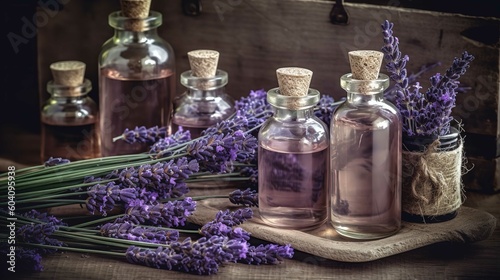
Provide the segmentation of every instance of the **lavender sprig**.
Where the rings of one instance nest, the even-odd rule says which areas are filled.
[[[173,227],[184,226],[188,216],[192,215],[196,207],[196,202],[190,197],[188,197],[183,200],[170,201],[165,203],[160,203],[152,205],[136,205],[131,207],[126,210],[127,215],[115,222],[123,222],[127,221],[136,225],[143,224],[147,224],[160,226]]]
[[[132,224],[128,222],[124,222],[122,223],[108,223],[104,225],[100,228],[100,232],[102,236],[117,238],[121,239],[137,241],[160,244],[165,244],[172,241],[177,241],[179,237],[179,231],[175,230],[168,230],[160,228],[143,227]]]
[[[97,184],[89,188],[87,192],[88,196],[86,203],[87,210],[92,214],[94,214],[96,210],[104,215],[115,207],[116,203],[120,201],[126,203],[135,199],[138,194],[136,189],[132,188],[122,188],[114,182],[109,182],[105,185]]]
[[[161,153],[162,157],[172,156],[174,152],[173,148],[187,142],[191,141],[191,135],[189,130],[184,130],[180,126],[179,129],[173,134],[167,137],[162,138],[157,141],[151,147],[148,154],[157,154]]]
[[[249,246],[246,258],[239,260],[240,262],[244,263],[257,265],[264,264],[277,264],[283,261],[283,259],[288,258],[288,259],[292,258],[294,254],[294,250],[289,244],[282,246],[274,244],[268,244],[264,245],[260,244],[259,246]]]
[[[153,143],[157,141],[162,138],[166,137],[167,132],[165,127],[160,127],[156,126],[149,128],[144,127],[146,126],[140,126],[133,129],[125,129],[122,135],[117,137],[113,138],[113,142],[117,141],[121,139],[130,144],[136,143]]]
[[[237,240],[231,240],[226,237],[214,236],[210,238],[203,237],[195,241],[187,238],[182,242],[172,242],[166,247],[159,247],[156,249],[145,249],[133,246],[128,248],[126,254],[127,260],[132,263],[144,265],[152,267],[185,272],[202,275],[209,275],[217,273],[220,265],[229,262],[235,262],[240,259],[246,257],[247,247],[246,242],[241,242]]]
[[[44,165],[45,167],[49,167],[58,165],[70,163],[70,160],[61,158],[55,158],[51,157],[46,161],[45,161]]]
[[[442,77],[439,73],[430,78],[431,86],[424,95],[420,91],[422,87],[417,82],[411,87],[407,75],[406,65],[409,59],[407,55],[403,56],[400,51],[398,38],[393,36],[393,24],[386,20],[382,25],[384,44],[382,48],[386,62],[386,68],[390,74],[391,79],[396,82],[396,94],[393,101],[403,117],[403,133],[408,136],[414,136],[431,135],[438,136],[448,134],[450,129],[450,122],[454,119],[451,117],[452,109],[455,105],[458,85],[458,80],[466,71],[474,57],[465,51],[460,58],[455,58],[452,65]]]
[[[237,189],[229,194],[229,200],[234,204],[248,206],[246,207],[258,206],[258,195],[256,191],[249,188],[248,188],[244,190]]]

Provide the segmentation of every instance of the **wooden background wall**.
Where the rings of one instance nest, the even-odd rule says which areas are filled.
[[[284,66],[298,66],[310,69],[314,72],[311,86],[338,99],[346,94],[339,86],[339,77],[349,71],[347,52],[356,49],[381,49],[382,43],[380,24],[386,19],[395,23],[395,35],[400,38],[400,50],[410,56],[409,71],[416,71],[423,64],[440,61],[442,65],[429,73],[442,72],[465,50],[477,56],[468,72],[461,80],[464,85],[472,87],[470,91],[460,95],[454,115],[463,122],[467,135],[467,154],[473,163],[484,167],[481,172],[489,171],[484,177],[473,176],[468,179],[472,185],[497,184],[500,180],[500,176],[494,177],[500,167],[496,160],[500,156],[499,87],[499,39],[500,22],[499,18],[483,18],[399,8],[396,0],[387,1],[387,6],[379,6],[345,3],[350,16],[350,25],[338,26],[330,24],[328,17],[333,2],[316,0],[217,0],[203,1],[203,13],[196,17],[185,16],[182,12],[180,1],[165,1],[153,0],[152,9],[161,12],[164,18],[164,23],[159,30],[160,35],[172,45],[176,53],[177,75],[189,68],[186,52],[201,48],[218,50],[221,54],[219,68],[229,72],[228,92],[236,98],[244,96],[252,89],[269,89],[277,86],[275,69]],[[64,5],[61,10],[52,11],[40,7],[37,13],[46,14],[48,19],[38,26],[38,62],[39,92],[42,100],[46,98],[45,85],[50,78],[49,64],[55,61],[73,59],[84,61],[87,65],[87,76],[94,84],[92,96],[97,101],[97,59],[101,44],[113,35],[113,30],[107,23],[108,14],[119,9],[119,1],[77,0],[60,0]],[[421,80],[425,89],[428,75]],[[182,92],[180,85],[177,91]]]

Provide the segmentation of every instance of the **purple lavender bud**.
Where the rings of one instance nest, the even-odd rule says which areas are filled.
[[[27,243],[39,244],[55,246],[63,246],[64,243],[56,239],[50,237],[54,232],[58,230],[59,225],[55,224],[52,222],[46,222],[42,223],[38,223],[26,224],[17,229],[16,233],[16,237],[19,237],[20,240]],[[51,249],[42,248],[40,249],[36,249],[40,252],[44,253],[52,253],[56,251],[55,249]]]
[[[245,221],[251,219],[253,215],[253,211],[249,208],[242,208],[244,209],[239,209],[233,212],[231,212],[228,210],[223,211],[221,210],[217,213],[214,222],[220,222],[228,226],[233,226],[241,224]]]
[[[63,223],[62,220],[58,219],[55,217],[51,215],[48,215],[46,212],[42,213],[34,209],[23,214],[23,216],[31,219],[35,219],[45,223],[51,223],[56,226],[61,225],[65,226],[66,224],[67,223]]]
[[[242,258],[246,257],[246,252],[248,249],[247,244],[236,240],[230,240],[222,237],[214,236],[208,239],[203,237],[194,242],[190,238],[186,238],[183,242],[170,242],[166,246],[155,249],[145,249],[132,246],[127,249],[126,256],[129,262],[157,268],[180,271],[202,275],[209,275],[217,273],[220,264],[230,262],[234,262]]]
[[[70,163],[70,160],[61,158],[55,158],[51,157],[44,163],[45,167],[50,167],[58,165]]]
[[[103,236],[122,239],[152,243],[161,244],[165,244],[171,241],[177,241],[179,237],[179,232],[176,230],[167,230],[160,228],[140,227],[127,222],[121,223],[108,223],[102,226],[100,230],[101,235]]]
[[[190,131],[179,128],[180,129],[170,136],[159,139],[151,146],[149,153],[152,154],[159,154],[161,155],[156,157],[161,157],[170,156],[172,152],[166,152],[167,149],[186,142],[190,141],[191,139]]]
[[[89,197],[86,202],[88,211],[93,214],[96,209],[104,215],[106,215],[106,212],[112,210],[117,202],[124,202],[126,203],[136,198],[137,196],[137,190],[133,188],[123,188],[122,190],[120,185],[116,185],[115,182],[110,182],[105,185],[101,184],[97,184],[93,186],[88,188],[87,193]]]
[[[274,244],[268,244],[264,245],[260,244],[259,246],[249,246],[246,258],[240,260],[240,262],[257,265],[264,264],[276,264],[280,263],[283,259],[288,258],[292,258],[294,253],[293,248],[289,245],[281,246]]]
[[[234,204],[248,206],[246,207],[258,206],[258,195],[256,191],[249,188],[248,188],[244,190],[243,191],[238,189],[234,191],[229,194],[229,200]]]
[[[127,216],[127,220],[134,224],[150,224],[160,226],[172,227],[183,226],[185,225],[186,218],[194,212],[196,207],[196,202],[190,197],[188,197],[183,200],[171,201],[164,203],[160,203],[153,205],[138,205],[128,208],[126,212]]]
[[[158,126],[147,128],[143,126],[133,128],[132,130],[126,128],[121,136],[115,138],[114,141],[121,139],[130,144],[136,143],[153,143],[166,136],[166,128],[164,127],[159,128]]]

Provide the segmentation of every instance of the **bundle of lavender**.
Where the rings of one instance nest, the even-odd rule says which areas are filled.
[[[149,128],[140,127],[126,131],[114,140],[131,143],[143,142],[152,144],[149,152],[84,160],[73,162],[59,158],[51,158],[43,165],[16,170],[16,213],[22,213],[30,210],[74,204],[85,205],[91,215],[108,216],[87,223],[68,227],[57,223],[57,229],[42,229],[48,222],[43,218],[25,218],[32,228],[22,230],[20,234],[32,231],[36,233],[24,241],[27,248],[40,244],[37,253],[29,253],[30,248],[23,251],[33,264],[39,264],[39,253],[55,251],[53,249],[80,251],[86,249],[78,247],[82,239],[97,246],[93,253],[111,252],[116,255],[126,255],[129,261],[164,268],[202,274],[209,274],[217,272],[217,265],[229,261],[240,261],[248,263],[276,263],[284,257],[291,257],[294,251],[288,246],[269,245],[252,249],[247,243],[229,241],[236,239],[248,240],[248,234],[232,228],[241,222],[231,222],[227,212],[219,214],[217,220],[204,226],[210,236],[202,230],[198,232],[204,236],[196,241],[186,240],[181,243],[168,243],[164,236],[185,230],[179,228],[185,226],[187,217],[195,211],[197,200],[211,197],[187,197],[190,182],[234,181],[243,183],[238,189],[228,195],[216,197],[228,197],[232,203],[248,206],[257,206],[257,194],[249,186],[255,188],[258,173],[256,163],[257,140],[253,135],[272,112],[266,100],[266,91],[251,91],[249,95],[236,102],[236,113],[228,119],[205,130],[199,138],[191,139],[189,131],[180,130],[169,136],[165,135],[165,130],[157,127]],[[154,237],[155,241],[167,242],[167,246],[154,250],[142,243],[125,245],[116,240],[119,236],[130,238],[136,242],[139,234]],[[327,123],[337,104],[330,96],[323,96],[314,112]],[[202,249],[212,256],[211,250],[216,250],[221,256],[214,256],[215,260],[209,264],[201,263],[198,255]],[[177,256],[179,245],[195,248],[189,261],[180,261],[186,256]],[[230,256],[219,250],[225,250],[234,246],[240,248],[236,255]],[[53,240],[47,236],[47,232],[53,232],[59,239],[52,243],[37,242],[41,240]],[[9,203],[7,196],[0,199],[0,207],[7,211]],[[128,247],[127,253],[110,251],[110,248],[123,248]],[[9,178],[8,173],[0,175],[0,182],[6,182]],[[95,225],[101,226],[99,233],[105,235],[97,239]],[[113,221],[113,225],[102,225],[104,221]],[[7,194],[7,183],[0,186]],[[215,249],[204,248],[204,246],[220,246]],[[118,215],[108,217],[111,210]],[[166,261],[160,264],[151,260]],[[93,237],[81,236],[89,233]],[[63,243],[69,246],[57,247]],[[175,255],[173,260],[166,258]],[[260,260],[251,261],[248,257]],[[103,229],[112,230],[112,234]],[[175,230],[167,234],[166,230]]]

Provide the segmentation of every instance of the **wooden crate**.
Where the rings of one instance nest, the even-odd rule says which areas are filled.
[[[269,89],[277,86],[275,69],[285,66],[299,66],[311,69],[314,73],[311,87],[337,98],[345,96],[345,92],[339,86],[339,78],[350,70],[346,52],[357,49],[381,49],[382,43],[380,24],[386,19],[395,23],[395,35],[400,38],[400,49],[410,56],[409,71],[416,71],[423,64],[439,61],[443,64],[421,79],[424,88],[428,86],[427,78],[436,72],[444,72],[451,64],[454,57],[460,56],[464,49],[477,57],[468,72],[461,80],[463,84],[472,88],[469,92],[459,95],[458,106],[453,114],[462,121],[469,136],[465,148],[468,156],[481,157],[486,161],[495,162],[500,155],[499,90],[499,58],[498,43],[500,20],[496,18],[484,18],[398,8],[397,1],[389,2],[388,7],[346,3],[350,18],[350,24],[346,26],[331,25],[328,15],[333,3],[329,1],[282,0],[278,1],[259,0],[241,1],[216,0],[206,1],[201,15],[193,17],[183,15],[180,4],[175,1],[156,1],[152,2],[152,9],[163,13],[164,23],[159,30],[160,35],[171,43],[176,53],[177,75],[190,68],[186,54],[190,50],[202,48],[219,50],[221,54],[219,68],[229,72],[228,92],[236,98],[247,95],[251,89]],[[44,87],[50,78],[49,65],[56,60],[77,59],[87,63],[87,76],[93,83],[94,89],[91,95],[97,101],[97,59],[102,43],[113,35],[113,29],[107,25],[107,14],[119,9],[119,1],[71,0],[38,30],[39,78],[41,99],[47,98]],[[500,184],[495,180],[485,181],[478,178],[466,181],[466,188],[476,189],[497,190]],[[484,176],[485,171],[475,167],[466,178]],[[497,168],[491,167],[487,177],[495,179],[498,175]],[[481,142],[487,138],[487,146]],[[178,93],[183,90],[178,84]]]

